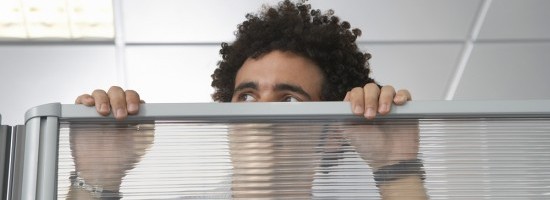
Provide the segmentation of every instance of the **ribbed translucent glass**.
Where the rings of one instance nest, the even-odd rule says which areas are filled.
[[[393,119],[370,121],[292,121],[278,120],[257,122],[221,123],[205,121],[160,121],[138,124],[62,123],[59,137],[58,199],[76,199],[118,197],[126,199],[390,199],[550,199],[550,118],[496,118],[427,119]]]

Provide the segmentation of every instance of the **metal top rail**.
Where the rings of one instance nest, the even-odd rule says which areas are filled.
[[[275,103],[150,103],[141,105],[139,114],[128,117],[129,121],[150,120],[181,119],[225,121],[276,119],[335,119],[348,120],[361,118],[352,114],[349,102],[318,102],[296,103]],[[472,117],[535,117],[550,116],[550,100],[501,100],[497,101],[412,101],[400,106],[393,106],[389,115],[377,117],[380,119],[389,118],[449,118]],[[48,116],[59,117],[61,121],[102,120],[112,120],[114,116],[101,117],[94,108],[80,105],[52,103],[35,107],[28,110],[25,116],[25,121],[35,117],[41,117]]]

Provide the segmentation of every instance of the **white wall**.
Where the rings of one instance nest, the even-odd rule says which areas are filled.
[[[373,54],[372,65],[374,77],[382,83],[409,89],[415,100],[516,99],[550,98],[550,79],[546,78],[550,71],[550,25],[547,21],[550,17],[550,1],[541,0],[368,0],[327,1],[311,0],[312,7],[324,10],[332,7],[338,16],[364,31],[359,41],[361,48]],[[31,107],[51,102],[72,103],[79,94],[92,92],[96,87],[106,89],[112,84],[139,91],[146,102],[209,102],[212,91],[210,87],[210,75],[219,59],[219,42],[232,40],[237,24],[243,21],[246,13],[258,10],[263,3],[276,1],[241,0],[237,1],[211,0],[192,1],[172,0],[124,0],[115,10],[123,23],[119,25],[122,31],[116,46],[107,44],[58,44],[0,43],[0,112],[3,124],[22,124],[25,110]]]

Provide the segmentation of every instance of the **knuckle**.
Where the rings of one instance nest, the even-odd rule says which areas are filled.
[[[369,83],[364,86],[364,90],[367,91],[377,93],[381,92],[380,91],[380,89],[377,84],[373,83]]]
[[[354,92],[355,90],[355,92],[363,89],[360,87],[355,87],[353,88],[352,88],[351,92]]]
[[[410,93],[406,90],[400,90],[396,93],[399,95],[401,95],[405,96],[410,97]]]
[[[353,99],[357,99],[358,97],[362,97],[363,95],[363,88],[359,87],[356,87],[352,89],[349,93],[349,98]]]
[[[408,101],[412,100],[412,99],[411,95],[409,91],[405,89],[400,89],[402,90],[397,91],[396,96],[399,100],[397,101]]]
[[[117,86],[111,86],[108,91],[110,92],[119,91],[123,91],[123,89],[121,87]]]
[[[82,103],[86,103],[85,100],[89,98],[94,98],[91,95],[87,94],[83,94],[79,96],[78,96],[75,101],[75,103],[82,104]]]
[[[105,92],[106,91],[99,89],[97,89],[92,92],[93,96],[95,93],[96,95],[99,94],[104,94]]]
[[[405,89],[401,89],[397,91],[399,92],[397,93],[404,94],[409,94],[409,91]]]
[[[125,93],[127,97],[138,98],[139,98],[139,95],[136,91],[132,90],[126,90]]]
[[[386,85],[382,87],[382,90],[385,91],[391,91],[395,92],[395,88],[393,86],[389,85]]]
[[[82,95],[78,96],[75,100],[75,104],[81,104]]]
[[[365,84],[365,87],[369,86],[370,87],[374,86],[378,87],[378,85],[376,83],[372,82]]]

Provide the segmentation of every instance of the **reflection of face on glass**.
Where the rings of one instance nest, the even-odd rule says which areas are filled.
[[[321,160],[327,156],[342,156],[338,151],[342,144],[349,144],[353,146],[344,148],[349,150],[356,151],[374,171],[386,166],[417,159],[419,141],[418,126],[417,122],[379,122],[361,125],[338,125],[327,127],[317,123],[299,123],[265,124],[260,123],[252,124],[237,124],[230,127],[229,139],[231,159],[234,168],[233,183],[233,197],[261,198],[270,197],[281,197],[290,198],[311,197],[315,173],[319,172]],[[384,190],[383,195],[395,194],[396,190]],[[417,185],[420,183],[415,181],[413,185]],[[422,192],[419,188],[417,191]]]
[[[142,124],[138,125],[128,125],[123,127],[110,125],[100,126],[72,125],[70,135],[71,150],[75,165],[75,177],[71,177],[73,184],[68,196],[74,198],[85,197],[87,192],[89,197],[105,197],[105,195],[113,195],[118,196],[118,192],[120,187],[122,178],[125,176],[127,171],[132,169],[146,152],[153,142],[154,136],[154,127],[150,124]]]
[[[342,158],[353,154],[344,155],[339,151],[352,152],[356,151],[374,171],[382,167],[395,164],[403,160],[415,160],[418,153],[418,127],[416,123],[392,122],[378,122],[350,125],[312,120],[310,121],[292,121],[292,123],[272,121],[261,123],[230,123],[219,136],[223,137],[226,132],[228,141],[224,137],[223,143],[228,142],[230,160],[226,160],[228,154],[223,154],[224,164],[232,166],[231,185],[231,192],[223,191],[237,198],[268,199],[272,197],[290,199],[308,199],[312,197],[314,184],[318,178],[326,177],[324,172],[333,171],[332,167],[348,161]],[[89,199],[94,197],[121,196],[120,189],[125,176],[141,159],[153,142],[154,127],[147,125],[118,126],[108,125],[100,126],[70,125],[70,141],[71,151],[75,166],[71,187],[68,194],[69,199]],[[177,162],[187,165],[202,159],[210,160],[208,157],[193,157],[197,159],[186,160],[184,155]],[[208,178],[211,174],[201,174],[197,172],[198,177]],[[185,154],[184,148],[174,148],[180,153]],[[384,190],[387,195],[396,190]],[[216,145],[227,152],[226,146]],[[181,187],[183,196],[189,195]],[[327,155],[333,160],[327,161]],[[164,189],[173,191],[171,187]],[[194,127],[191,133],[196,133]],[[210,134],[201,131],[200,134]],[[164,141],[157,136],[158,141]],[[181,134],[188,133],[182,130]],[[405,185],[411,185],[409,181]]]
[[[291,198],[292,197],[307,197],[311,195],[311,188],[316,167],[319,162],[322,150],[321,141],[323,130],[318,126],[316,127],[301,123],[291,124],[259,124],[238,124],[230,126],[229,140],[231,159],[234,170],[232,189],[234,197],[252,197],[257,198],[270,196]]]

